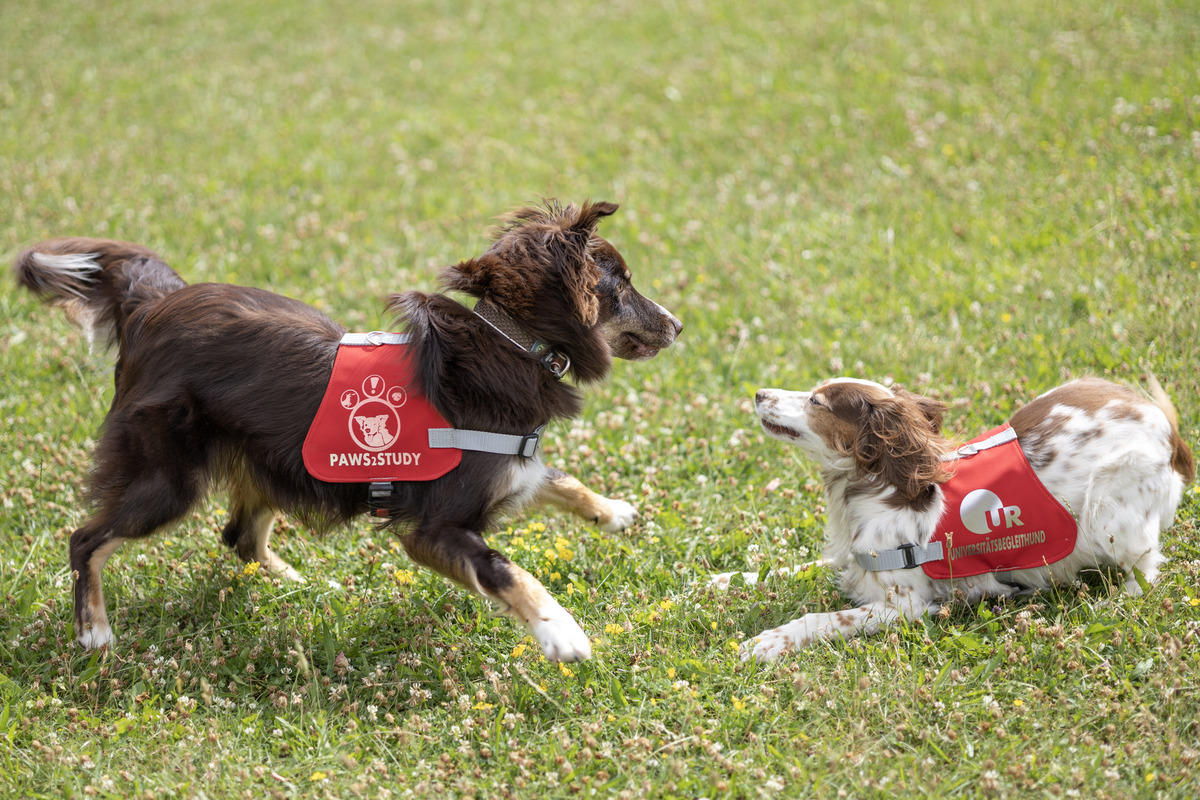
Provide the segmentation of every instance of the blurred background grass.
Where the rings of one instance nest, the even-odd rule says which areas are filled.
[[[624,253],[643,292],[670,307],[687,326],[678,347],[651,363],[616,365],[611,382],[591,390],[584,419],[553,432],[546,459],[579,474],[597,489],[638,502],[643,520],[628,537],[608,539],[568,519],[497,534],[497,542],[537,569],[588,629],[605,640],[573,677],[513,652],[521,632],[436,578],[407,582],[375,568],[396,561],[391,541],[364,526],[318,543],[284,527],[284,555],[323,579],[297,595],[291,589],[243,586],[240,566],[218,552],[219,497],[182,533],[124,550],[106,571],[119,636],[130,641],[127,660],[103,665],[68,649],[65,540],[83,509],[78,486],[109,397],[109,359],[7,281],[0,290],[6,775],[17,793],[205,791],[206,758],[230,763],[206,784],[348,794],[380,758],[434,786],[455,782],[416,766],[456,747],[457,699],[479,690],[529,716],[521,742],[474,784],[493,795],[517,779],[549,792],[554,757],[567,753],[576,772],[561,780],[643,795],[648,780],[659,794],[761,791],[765,780],[803,786],[795,770],[862,797],[871,781],[933,792],[982,792],[983,763],[1009,746],[985,736],[935,779],[912,766],[951,747],[937,717],[910,711],[912,694],[871,705],[859,679],[911,687],[922,682],[887,661],[939,675],[947,663],[978,681],[963,691],[1019,694],[1028,673],[995,678],[952,626],[878,656],[839,650],[797,658],[758,688],[729,655],[727,642],[793,616],[800,603],[838,604],[825,580],[776,586],[775,595],[711,599],[695,588],[708,571],[789,563],[820,544],[820,499],[809,466],[757,433],[747,400],[763,384],[802,389],[836,373],[901,382],[953,405],[948,426],[963,436],[997,424],[1019,404],[1068,377],[1094,373],[1139,382],[1154,373],[1175,397],[1185,438],[1198,444],[1197,161],[1200,159],[1200,12],[1193,2],[6,2],[0,27],[0,249],[7,259],[32,242],[58,234],[107,235],[152,245],[188,279],[267,286],[321,307],[353,330],[387,327],[383,297],[406,288],[433,289],[437,269],[486,247],[485,230],[503,210],[548,197],[622,204],[602,230]],[[1195,752],[1195,705],[1169,693],[1178,663],[1158,636],[1195,634],[1197,496],[1192,492],[1167,546],[1175,612],[1129,604],[1129,652],[1095,647],[1098,663],[1127,663],[1133,674],[1162,684],[1117,696],[1156,719],[1105,744],[1152,764],[1107,777],[1104,745],[1066,753],[1126,707],[1073,707],[1074,695],[1108,683],[1097,671],[1066,678],[1051,652],[1038,668],[1064,684],[1038,709],[1053,734],[1031,747],[1049,766],[1001,776],[993,793],[1086,787],[1092,796],[1184,792],[1187,748]],[[139,769],[123,750],[91,747],[86,727],[62,735],[93,767],[40,755],[48,731],[79,724],[66,713],[86,706],[109,735],[140,692],[166,705],[198,695],[203,670],[164,670],[147,652],[215,660],[215,630],[242,653],[193,719],[230,742]],[[575,744],[537,743],[558,725],[622,744],[678,723],[700,727],[690,767],[585,760]],[[385,702],[357,683],[334,699],[320,682],[269,670],[307,648],[316,674],[337,675],[336,653],[364,671],[386,663]],[[386,693],[427,686],[426,731],[401,748],[382,746],[406,707]],[[795,670],[815,669],[863,726],[821,711]],[[866,784],[837,746],[805,738],[831,728],[848,749],[877,759],[888,748],[906,754],[871,769]],[[1040,640],[1006,627],[985,637],[995,651]],[[241,726],[221,704],[254,697],[256,722]],[[699,709],[673,695],[674,671],[687,669]],[[742,752],[733,770],[713,766],[715,744]],[[556,692],[594,692],[579,711]],[[297,706],[271,704],[278,691],[310,698]],[[58,711],[29,712],[25,704],[65,699]],[[467,756],[453,755],[461,776],[481,767]],[[165,721],[143,721],[143,734],[163,736]],[[549,559],[562,535],[572,558]],[[536,676],[532,684],[507,669],[509,661]],[[423,653],[423,668],[405,666],[405,653]],[[895,719],[909,720],[912,734],[896,733]]]

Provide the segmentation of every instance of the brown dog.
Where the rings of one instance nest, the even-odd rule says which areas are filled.
[[[59,305],[83,328],[105,332],[118,346],[114,397],[97,450],[90,485],[95,512],[71,537],[70,562],[75,583],[75,634],[86,648],[112,642],[101,583],[101,569],[121,542],[147,536],[181,519],[218,480],[228,485],[230,514],[222,536],[241,558],[295,580],[300,575],[269,549],[268,538],[276,510],[294,514],[321,531],[371,509],[368,484],[323,482],[308,474],[301,449],[329,379],[344,328],[304,303],[262,290],[225,284],[187,284],[150,249],[122,242],[71,237],[34,245],[15,261],[18,282]],[[408,292],[390,297],[389,305],[409,332],[416,388],[453,428],[526,437],[551,420],[573,417],[582,407],[579,393],[558,379],[566,371],[582,384],[604,379],[613,358],[646,359],[672,344],[683,327],[673,315],[634,291],[624,258],[594,230],[618,206],[609,203],[549,204],[516,212],[485,254],[443,270],[443,285],[479,298],[474,311],[443,294]],[[487,545],[482,534],[499,514],[533,503],[551,503],[615,531],[629,525],[635,513],[630,505],[594,494],[573,478],[542,465],[536,453],[502,454],[467,450],[457,468],[436,480],[394,482],[375,510],[403,529],[402,543],[411,558],[486,597],[526,625],[551,660],[579,660],[590,656],[589,637],[533,576]]]

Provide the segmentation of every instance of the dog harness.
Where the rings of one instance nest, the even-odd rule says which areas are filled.
[[[326,391],[307,434],[302,450],[305,467],[314,478],[331,483],[369,483],[373,515],[386,516],[381,510],[396,481],[429,481],[441,477],[460,465],[463,449],[530,458],[535,457],[545,425],[525,436],[453,428],[420,392],[412,390],[415,382],[408,334],[374,332],[345,334],[341,340]]]
[[[942,486],[945,508],[933,537],[927,545],[911,544],[892,550],[854,554],[858,565],[870,572],[921,567],[930,578],[946,579],[1035,568],[1059,561],[1074,552],[1078,527],[1072,514],[1047,490],[1030,465],[1011,426],[1006,423],[965,444],[944,458],[954,475]]]

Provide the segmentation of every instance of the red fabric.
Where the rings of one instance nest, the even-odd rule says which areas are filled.
[[[308,433],[303,448],[304,463],[310,474],[320,480],[337,483],[365,483],[375,481],[424,481],[439,478],[459,465],[463,452],[457,448],[429,448],[428,429],[452,427],[421,395],[407,390],[414,383],[407,344],[344,345],[340,346],[326,392]]]
[[[932,541],[942,541],[945,554],[943,560],[925,563],[921,566],[931,578],[943,579],[1038,567],[1066,558],[1075,548],[1077,529],[1075,520],[1065,507],[1048,492],[1029,464],[1016,438],[947,464],[956,473],[943,487],[946,506]],[[1007,423],[972,440],[979,442],[1009,427]]]

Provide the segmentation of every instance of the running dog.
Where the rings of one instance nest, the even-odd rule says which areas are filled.
[[[487,545],[483,534],[498,516],[535,502],[564,508],[612,531],[627,527],[636,515],[632,505],[594,494],[575,479],[541,464],[536,446],[542,425],[579,413],[582,397],[562,376],[584,385],[604,379],[614,358],[645,360],[672,345],[683,328],[677,318],[633,289],[630,271],[618,250],[595,232],[600,220],[618,210],[614,203],[561,204],[551,201],[513,213],[485,253],[442,270],[443,286],[478,299],[472,309],[441,293],[404,292],[390,297],[389,307],[406,330],[416,388],[452,428],[519,441],[515,451],[463,450],[460,464],[442,478],[391,483],[381,495],[365,483],[329,483],[310,475],[302,455],[307,433],[322,400],[345,332],[341,325],[304,303],[260,289],[215,283],[188,284],[155,253],[137,244],[89,238],[54,239],[29,248],[14,263],[18,283],[66,310],[73,321],[116,344],[115,392],[95,454],[89,489],[94,512],[70,538],[70,563],[74,584],[76,637],[88,649],[112,643],[100,572],[120,543],[149,536],[180,520],[216,484],[228,486],[230,515],[221,537],[244,561],[256,561],[275,574],[298,580],[301,576],[267,545],[275,512],[291,513],[321,532],[370,510],[398,529],[409,558],[491,600],[526,626],[551,660],[572,661],[590,657],[589,637],[536,578]]]

